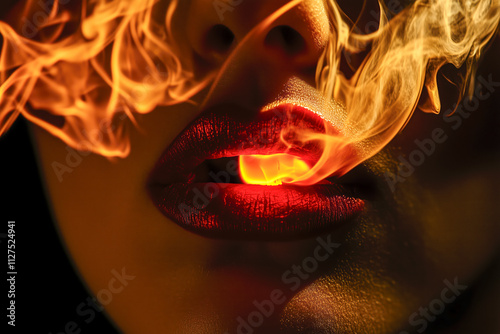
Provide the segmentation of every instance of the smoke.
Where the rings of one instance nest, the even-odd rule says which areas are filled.
[[[172,24],[179,0],[169,2],[164,20],[160,22],[153,14],[161,4],[158,0],[84,0],[78,8],[63,5],[68,1],[59,0],[49,8],[42,8],[33,1],[28,1],[16,27],[0,21],[0,34],[3,40],[0,62],[0,135],[5,132],[20,114],[77,149],[89,150],[108,157],[126,157],[130,149],[123,119],[128,118],[134,122],[134,113],[149,113],[157,107],[185,102],[205,87],[217,85],[217,73],[210,73],[202,78],[197,77],[189,58],[180,56],[182,47],[173,35]],[[380,14],[378,29],[370,34],[359,33],[335,1],[327,0],[326,5],[331,25],[331,38],[318,63],[316,75],[317,87],[326,98],[344,105],[347,117],[336,133],[296,132],[302,142],[315,141],[320,143],[324,151],[316,164],[287,182],[306,185],[315,183],[332,174],[341,175],[378,152],[402,129],[417,107],[423,91],[428,98],[419,105],[424,112],[440,113],[441,105],[436,77],[440,68],[446,64],[465,68],[465,78],[461,85],[463,95],[473,84],[475,66],[489,40],[495,35],[500,18],[500,0],[417,0],[393,16],[383,2],[379,2]],[[364,61],[348,76],[340,71],[342,53],[367,53]],[[296,0],[287,4],[251,31],[248,35],[262,33],[279,16],[299,4],[301,0]],[[230,55],[218,73],[219,77],[232,59]],[[46,14],[43,20],[35,19],[40,11]]]

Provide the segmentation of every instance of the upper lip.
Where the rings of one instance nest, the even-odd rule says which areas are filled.
[[[363,209],[364,201],[356,197],[352,187],[346,187],[329,182],[305,187],[291,185],[273,186],[222,184],[210,194],[205,194],[210,204],[201,208],[195,208],[196,187],[203,188],[210,180],[200,183],[197,168],[205,162],[214,159],[252,154],[264,154],[287,153],[299,156],[312,165],[321,156],[321,149],[314,143],[303,145],[293,145],[286,145],[281,138],[284,130],[292,126],[317,132],[334,131],[320,116],[311,111],[296,105],[284,104],[254,115],[235,105],[223,105],[215,106],[205,111],[186,128],[169,146],[163,153],[153,169],[147,183],[149,192],[155,204],[163,213],[181,226],[199,234],[212,237],[281,239],[292,237],[302,237],[317,233],[350,218]],[[308,200],[320,206],[311,206]],[[189,211],[183,213],[183,208]],[[249,208],[252,203],[255,207]],[[187,208],[193,207],[193,211]]]
[[[286,104],[258,114],[256,118],[249,119],[250,112],[242,111],[241,107],[230,105],[217,106],[209,109],[193,122],[174,141],[162,155],[155,168],[154,175],[150,180],[156,183],[168,184],[191,180],[196,167],[206,160],[253,154],[263,154],[290,153],[300,156],[303,160],[313,163],[319,158],[320,150],[312,143],[305,146],[299,146],[289,147],[280,139],[281,131],[289,126],[297,126],[301,128],[307,128],[319,132],[325,132],[325,124],[321,117],[298,106]]]

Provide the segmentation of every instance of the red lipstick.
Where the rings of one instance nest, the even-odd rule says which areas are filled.
[[[216,106],[205,111],[180,134],[163,153],[148,179],[147,188],[155,206],[166,216],[185,229],[204,236],[215,238],[269,240],[281,240],[303,238],[322,233],[349,220],[362,211],[365,203],[363,199],[357,197],[356,190],[351,186],[347,187],[327,181],[309,186],[286,184],[275,186],[242,184],[238,174],[237,157],[241,155],[286,153],[295,155],[312,165],[321,156],[321,149],[314,143],[293,145],[294,137],[287,138],[285,146],[282,136],[284,129],[295,128],[307,129],[322,133],[326,132],[324,120],[312,111],[292,104],[285,104],[257,114],[232,105]]]

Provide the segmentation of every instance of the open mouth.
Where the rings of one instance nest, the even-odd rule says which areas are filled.
[[[195,120],[174,140],[161,156],[148,179],[147,187],[155,206],[166,216],[185,229],[207,237],[229,239],[282,240],[304,238],[320,234],[351,219],[364,209],[365,201],[356,184],[342,184],[332,177],[308,186],[277,182],[272,185],[248,182],[248,176],[242,177],[241,157],[264,156],[283,158],[295,158],[305,165],[313,165],[321,155],[321,148],[313,142],[293,146],[293,137],[283,141],[283,129],[294,128],[308,129],[320,133],[325,133],[325,122],[321,117],[302,107],[286,103],[251,118],[238,107],[228,105],[212,107]]]

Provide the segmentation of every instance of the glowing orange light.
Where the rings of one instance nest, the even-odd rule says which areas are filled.
[[[9,23],[0,20],[0,137],[20,114],[76,149],[90,151],[108,157],[126,157],[130,150],[127,119],[136,124],[136,116],[154,111],[159,107],[194,101],[193,97],[210,87],[199,109],[219,89],[224,89],[225,75],[240,65],[238,55],[248,52],[259,59],[261,48],[256,48],[283,15],[294,15],[294,9],[309,5],[303,0],[288,1],[245,33],[221,65],[202,75],[191,59],[191,46],[177,32],[185,27],[174,24],[186,19],[181,0],[81,0],[81,6],[64,5],[62,0],[41,5],[42,1],[28,0],[9,17]],[[324,48],[316,65],[316,86],[295,84],[283,91],[283,98],[290,96],[290,103],[305,104],[307,100],[312,101],[309,109],[316,111],[336,127],[336,131],[321,133],[283,129],[282,141],[287,141],[286,133],[295,132],[293,145],[298,147],[313,142],[324,150],[315,165],[307,167],[303,160],[286,154],[268,156],[245,156],[240,159],[245,182],[262,184],[291,183],[303,185],[314,184],[335,173],[340,176],[377,153],[401,131],[417,107],[427,112],[440,113],[441,106],[437,76],[441,67],[448,63],[464,70],[463,83],[457,82],[461,95],[473,93],[476,64],[489,40],[496,36],[500,18],[500,0],[416,0],[397,13],[389,9],[383,0],[378,0],[380,16],[372,22],[379,25],[375,31],[356,26],[348,19],[336,0],[324,0],[324,6],[311,6],[315,19],[326,29],[310,32],[318,47]],[[353,73],[345,76],[340,65],[352,55],[367,55],[358,66],[349,65]],[[275,92],[274,88],[258,93],[264,96]],[[246,86],[236,86],[235,93]]]
[[[307,173],[310,169],[306,162],[296,156],[282,153],[278,154],[266,155],[243,155],[239,157],[240,174],[244,182],[248,184],[271,185],[280,185],[283,183],[293,183],[293,181]]]

